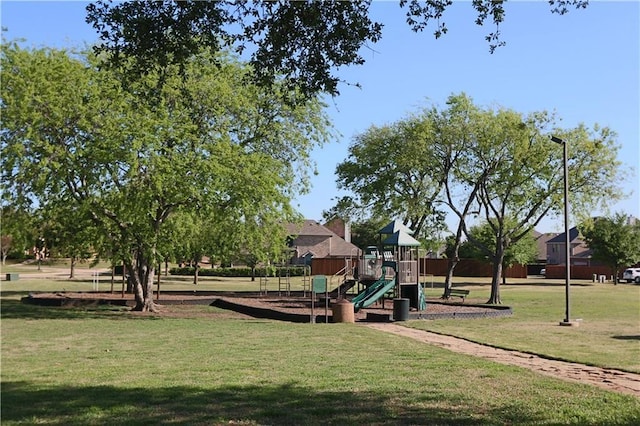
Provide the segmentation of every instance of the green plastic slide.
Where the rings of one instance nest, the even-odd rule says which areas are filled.
[[[395,279],[388,280],[383,278],[381,278],[356,296],[352,301],[355,312],[367,307],[374,303],[395,286]]]

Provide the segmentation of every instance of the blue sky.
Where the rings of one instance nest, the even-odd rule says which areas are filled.
[[[590,126],[596,123],[610,127],[618,133],[619,157],[626,170],[636,169],[623,186],[630,197],[611,205],[610,210],[640,216],[640,18],[640,2],[592,2],[586,10],[573,10],[565,16],[552,15],[546,2],[507,2],[505,22],[501,25],[502,39],[508,43],[492,55],[484,38],[494,27],[476,27],[470,2],[456,2],[443,16],[450,32],[438,40],[434,40],[432,27],[419,34],[413,33],[406,24],[397,2],[379,2],[372,4],[372,17],[385,24],[382,41],[363,50],[366,65],[341,69],[339,76],[347,81],[360,83],[362,88],[342,85],[340,96],[328,100],[328,112],[341,136],[332,143],[314,151],[319,174],[313,178],[311,193],[297,199],[297,206],[306,218],[321,220],[322,211],[333,207],[335,197],[346,194],[336,190],[334,171],[337,164],[345,159],[353,136],[366,130],[369,126],[391,123],[431,103],[442,105],[451,93],[465,92],[481,105],[500,105],[525,113],[541,110],[555,110],[565,127],[573,127],[582,122]],[[84,22],[86,2],[21,2],[1,1],[1,25],[9,30],[3,34],[7,39],[26,38],[28,46],[80,46],[97,40],[96,33]],[[562,217],[551,217],[544,220],[537,229],[544,232],[563,231]]]

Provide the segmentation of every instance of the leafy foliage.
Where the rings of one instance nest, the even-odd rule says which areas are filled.
[[[221,268],[200,268],[198,272],[200,276],[236,277],[272,276],[278,272],[272,267],[258,267],[254,269],[247,267],[223,267]],[[171,268],[169,271],[171,275],[179,275],[193,276],[195,271],[195,267],[183,267],[179,268]],[[301,267],[289,267],[283,272],[291,276],[304,276],[306,273],[305,268]]]
[[[99,33],[103,43],[96,47],[98,52],[110,51],[113,65],[119,66],[133,56],[132,77],[156,71],[172,64],[183,64],[204,46],[215,51],[231,46],[238,52],[250,51],[250,63],[256,71],[251,77],[264,87],[284,78],[286,88],[298,88],[306,97],[321,92],[337,95],[340,80],[333,72],[343,66],[365,63],[360,50],[381,39],[383,24],[371,21],[369,14],[370,0],[357,2],[337,1],[310,2],[290,1],[265,1],[245,2],[236,0],[214,1],[176,1],[168,0],[149,2],[128,1],[114,3],[104,0],[100,0],[87,6],[87,20]],[[417,0],[400,0],[399,6],[406,9],[407,24],[416,32],[424,30],[432,20],[436,21],[434,34],[437,39],[448,32],[442,15],[453,2],[449,0],[421,2]],[[472,0],[471,5],[477,13],[475,24],[483,25],[490,20],[497,28],[486,36],[491,52],[505,44],[500,37],[499,25],[505,18],[504,1]],[[585,0],[550,0],[551,13],[566,14],[570,6],[583,9],[589,2]]]
[[[588,246],[593,252],[593,259],[598,260],[613,268],[615,272],[616,281],[618,277],[618,271],[622,268],[635,265],[640,262],[640,221],[636,220],[630,224],[627,215],[618,213],[611,217],[600,217],[585,221],[580,228],[580,230]]]
[[[1,208],[1,222],[0,251],[2,258],[2,264],[10,256],[18,258],[22,258],[27,250],[33,247],[36,237],[36,227],[34,221],[34,215],[32,211],[13,204],[3,204]]]
[[[429,110],[423,117],[411,117],[393,124],[380,127],[373,126],[363,133],[356,135],[349,149],[349,158],[337,166],[336,170],[338,187],[353,191],[357,198],[350,199],[359,209],[369,211],[373,217],[399,217],[420,237],[442,224],[444,216],[439,214],[435,201],[441,192],[444,175],[440,166],[436,163],[438,158],[434,151],[437,147],[431,114]]]
[[[388,214],[401,217],[415,229],[430,221],[438,224],[441,206],[445,204],[458,220],[454,241],[448,252],[454,268],[464,236],[493,262],[494,267],[491,303],[500,303],[499,287],[502,276],[502,268],[527,252],[517,245],[529,239],[534,228],[547,214],[558,214],[563,211],[563,154],[548,138],[556,134],[569,144],[569,177],[572,209],[575,217],[586,215],[595,207],[606,207],[604,203],[621,195],[617,184],[624,176],[618,167],[616,133],[605,127],[580,125],[572,129],[558,128],[555,116],[544,111],[525,114],[501,107],[479,107],[465,94],[449,96],[445,109],[425,108],[419,113],[383,127],[373,126],[364,133],[356,136],[349,150],[350,158],[337,166],[338,185],[355,193],[353,197],[340,200],[334,211],[354,212],[359,208],[371,212],[374,217]],[[486,228],[481,234],[470,229],[471,218],[481,218]]]
[[[261,86],[271,85],[283,75],[288,89],[297,89],[310,96],[320,92],[337,93],[338,78],[330,74],[331,68],[365,62],[358,50],[364,43],[377,41],[381,34],[382,25],[371,21],[367,15],[370,2],[285,2],[259,1],[251,3],[232,1],[198,1],[126,2],[115,4],[104,0],[89,5],[87,21],[97,29],[103,41],[97,51],[109,50],[113,55],[114,63],[120,66],[122,57],[128,58],[135,57],[134,70],[138,73],[176,63],[182,64],[204,45],[214,50],[232,46],[239,52],[243,52],[248,44],[252,45],[251,63],[255,71],[250,77]]]
[[[71,259],[70,279],[74,277],[74,270],[77,260],[84,261],[93,258],[101,244],[101,236],[92,219],[88,209],[82,205],[78,205],[72,201],[66,200],[51,203],[41,210],[40,235],[46,243],[49,255],[53,257],[63,257]]]
[[[101,58],[52,49],[24,50],[15,44],[5,44],[2,53],[2,167],[7,196],[12,196],[26,204],[35,199],[43,209],[57,204],[58,200],[67,200],[88,211],[96,226],[103,231],[107,251],[122,256],[135,285],[138,309],[152,309],[153,265],[170,254],[167,244],[161,244],[161,238],[186,239],[190,236],[174,218],[188,218],[192,226],[205,225],[209,231],[231,233],[250,250],[261,248],[257,241],[265,238],[248,234],[276,234],[280,223],[291,221],[297,216],[289,205],[293,194],[305,191],[312,147],[323,144],[329,134],[328,123],[320,103],[314,99],[291,103],[289,99],[300,95],[277,85],[267,90],[247,83],[252,71],[229,56],[202,51],[180,67],[167,65],[161,72],[150,71],[142,80],[120,84],[121,70],[100,70]]]
[[[496,254],[495,248],[497,243],[496,236],[492,227],[489,223],[485,222],[470,228],[469,233],[473,238],[466,241],[461,245],[459,254],[461,258],[471,258],[481,260],[494,261]],[[533,232],[529,231],[525,236],[509,246],[505,251],[502,263],[504,269],[515,264],[526,264],[536,259],[537,251],[537,246],[533,236]]]
[[[494,263],[493,288],[489,303],[500,303],[499,284],[506,251],[528,235],[541,219],[550,213],[561,213],[563,206],[563,160],[561,152],[548,138],[553,133],[569,143],[569,177],[572,207],[576,216],[586,214],[595,206],[604,206],[604,201],[620,197],[618,183],[622,175],[618,168],[616,136],[612,130],[594,125],[592,129],[582,124],[573,129],[562,129],[556,126],[557,117],[544,111],[523,114],[504,108],[483,108],[475,105],[464,95],[450,97],[443,125],[446,130],[443,138],[451,148],[449,159],[451,166],[450,179],[446,183],[448,205],[458,216],[465,235],[477,246],[483,246],[467,228],[467,215],[473,206],[476,215],[481,215],[490,227],[496,243],[491,250],[485,249],[485,253],[495,253],[492,259]]]

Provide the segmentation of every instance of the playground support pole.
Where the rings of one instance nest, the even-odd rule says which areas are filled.
[[[329,285],[325,286],[325,323],[329,324],[328,323],[328,311],[329,301],[328,286]]]

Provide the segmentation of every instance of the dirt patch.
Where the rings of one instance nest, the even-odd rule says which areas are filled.
[[[160,315],[171,313],[175,315],[181,310],[174,305],[211,305],[220,300],[226,302],[225,309],[232,310],[236,307],[241,311],[240,307],[254,308],[258,310],[274,312],[273,318],[286,320],[287,317],[279,318],[277,314],[285,314],[292,318],[297,316],[310,318],[312,306],[311,298],[302,295],[285,297],[277,296],[262,296],[256,293],[184,292],[167,292],[160,295],[156,302],[159,306],[159,311],[155,314]],[[37,293],[31,294],[22,301],[26,303],[55,306],[77,307],[101,304],[109,304],[123,306],[132,306],[136,303],[132,294],[101,292],[57,292],[53,293]],[[427,301],[427,310],[421,313],[411,309],[410,316],[414,317],[430,315],[436,317],[482,315],[495,310],[488,307],[479,306],[468,303],[444,303],[439,299],[432,299]],[[393,300],[385,300],[376,303],[355,313],[355,321],[365,321],[369,317],[374,317],[382,321],[387,321],[393,316]],[[333,315],[331,305],[335,300],[330,301],[327,310],[324,298],[320,298],[313,303],[314,315],[324,317],[326,308],[329,316]],[[269,318],[265,312],[263,317]]]
[[[600,368],[576,363],[547,359],[533,354],[497,348],[472,342],[459,338],[406,327],[392,323],[369,323],[365,325],[374,329],[407,337],[429,344],[445,348],[455,352],[480,357],[505,364],[527,368],[542,374],[566,380],[595,385],[609,390],[640,397],[640,374],[631,373],[618,370]]]

